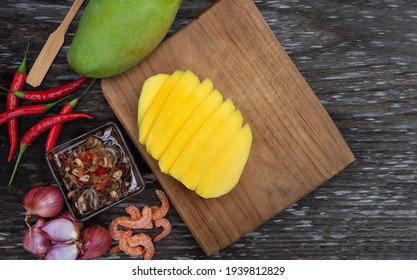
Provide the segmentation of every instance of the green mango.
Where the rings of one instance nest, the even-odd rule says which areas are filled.
[[[150,54],[163,40],[173,23],[182,0],[90,0],[82,15],[67,55],[68,62],[75,71],[82,75],[94,78],[101,78],[110,77],[124,72],[137,64]]]

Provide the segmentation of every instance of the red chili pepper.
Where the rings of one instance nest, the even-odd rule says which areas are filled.
[[[54,147],[58,138],[60,133],[63,126],[63,123],[59,123],[51,128],[50,130],[46,141],[45,150],[47,152]],[[93,84],[95,82],[95,78],[89,85],[83,93],[79,97],[74,99],[68,103],[64,105],[60,112],[60,114],[65,114],[73,112],[78,103],[80,99],[89,89]]]
[[[26,67],[27,63],[27,56],[30,44],[29,40],[25,53],[24,57],[21,64],[18,68],[14,74],[13,79],[10,85],[10,91],[20,91],[23,87],[26,79],[27,73]],[[10,149],[8,158],[8,162],[10,162],[14,155],[17,148],[18,140],[18,122],[17,118],[13,118],[8,120],[8,133],[9,137]],[[19,106],[19,98],[12,93],[13,92],[8,92],[6,99],[6,111],[10,111]]]
[[[0,114],[0,126],[4,124],[5,122],[17,117],[28,115],[43,114],[45,113],[52,108],[58,103],[62,101],[60,100],[57,101],[45,104],[40,104],[28,105],[15,108],[9,111],[6,111]]]
[[[53,88],[44,90],[28,91],[14,91],[13,94],[20,98],[28,101],[37,103],[42,102],[47,102],[59,99],[73,92],[78,89],[90,79],[84,76],[81,78]]]
[[[12,183],[17,170],[19,164],[24,153],[29,147],[34,140],[45,131],[58,123],[60,123],[77,119],[82,118],[92,119],[91,115],[80,113],[71,113],[63,115],[59,114],[47,117],[38,122],[34,125],[26,132],[22,138],[20,143],[20,147],[18,157],[16,161],[15,166],[8,185],[10,186]]]
[[[107,172],[106,168],[102,167],[99,167],[96,172],[97,174],[102,175],[106,173]]]
[[[88,163],[91,162],[92,158],[92,154],[88,152],[84,154],[81,159],[84,163]]]
[[[96,190],[100,190],[106,187],[106,186],[110,180],[111,179],[110,175],[106,175],[102,180],[98,186],[96,186]]]
[[[52,127],[50,130],[46,141],[45,150],[47,152],[54,147],[56,142],[58,138],[63,125],[63,123],[59,123]],[[80,98],[79,96],[63,106],[59,114],[65,114],[73,112],[73,111],[77,105]]]

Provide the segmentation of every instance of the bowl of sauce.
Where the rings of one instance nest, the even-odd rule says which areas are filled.
[[[84,221],[141,192],[145,186],[143,179],[120,130],[115,123],[107,123],[99,127],[52,149],[46,153],[46,159],[53,175],[64,196],[67,205],[75,220]]]

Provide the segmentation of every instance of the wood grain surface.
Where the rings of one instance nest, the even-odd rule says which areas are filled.
[[[103,93],[118,118],[148,164],[182,218],[205,252],[209,255],[229,245],[300,199],[339,172],[355,159],[334,124],[312,90],[291,61],[251,0],[222,0],[217,2],[194,21],[166,41],[144,61],[134,68],[119,76],[102,80]],[[209,78],[226,99],[231,98],[251,127],[253,138],[251,153],[239,182],[230,194],[216,199],[203,199],[171,177],[162,173],[157,163],[138,141],[137,108],[141,88],[146,78],[159,73],[172,73],[177,69],[194,71],[202,80]]]
[[[155,259],[416,259],[417,243],[417,120],[416,106],[417,91],[417,5],[412,1],[295,0],[256,0],[254,2],[289,56],[324,106],[354,154],[356,161],[330,180],[290,207],[231,245],[207,257],[173,206],[167,215],[173,225],[173,232],[156,246]],[[28,61],[31,66],[49,34],[54,31],[72,4],[71,0],[1,0],[0,16],[0,85],[7,85],[21,60],[28,40],[32,42]],[[0,259],[35,259],[21,248],[21,238],[25,229],[22,202],[24,193],[33,186],[54,183],[44,159],[45,134],[34,142],[23,159],[13,187],[6,187],[12,168],[7,162],[8,148],[7,128],[3,125],[0,129]],[[95,120],[66,124],[58,142],[63,142],[109,121],[119,122],[101,92],[100,84],[96,83],[90,92],[80,103],[76,110],[92,114]],[[70,27],[64,46],[40,87],[48,88],[79,77],[68,65],[65,57],[82,9]],[[197,1],[184,0],[168,37],[185,27],[212,3],[208,0]],[[159,203],[153,191],[161,187],[140,153],[136,151],[135,156],[149,186],[141,195],[139,205]],[[129,201],[113,209],[112,215],[100,215],[87,223],[108,225],[114,216],[122,214]],[[42,117],[34,116],[20,119],[20,135]],[[99,259],[134,259],[121,254],[106,254]],[[0,111],[5,109],[5,93],[0,98]],[[57,106],[50,114],[60,111]]]

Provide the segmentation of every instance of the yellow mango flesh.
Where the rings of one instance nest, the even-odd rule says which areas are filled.
[[[173,139],[189,117],[194,112],[196,108],[213,90],[213,83],[209,80],[205,80],[195,88],[193,92],[181,100],[175,101],[174,100],[172,108],[167,108],[167,113],[165,118],[157,117],[162,120],[159,131],[153,127],[147,139],[146,144],[147,148],[149,148],[149,152],[155,159],[159,160]],[[156,126],[157,122],[153,125]]]
[[[168,174],[171,167],[192,137],[215,110],[222,104],[223,100],[222,96],[218,90],[213,90],[197,107],[183,125],[177,132],[172,141],[171,141],[159,160],[158,164],[162,172]]]
[[[177,131],[181,124],[172,118],[178,117],[178,113],[187,109],[187,99],[192,93],[195,97],[194,91],[200,83],[199,79],[195,74],[190,71],[186,71],[169,94],[160,111],[157,116],[146,140],[146,145],[148,153],[152,155],[152,158],[159,159],[167,144],[170,140],[170,138],[167,134],[166,127],[168,123],[170,128],[171,127],[173,131]]]
[[[159,74],[149,78],[144,82],[140,97],[139,96],[138,109],[138,123],[140,126],[143,119],[143,118],[155,97],[158,92],[162,86],[170,76],[171,75],[163,74]]]
[[[226,120],[213,131],[210,134],[196,153],[195,157],[191,165],[190,165],[179,179],[187,188],[195,190],[201,179],[208,169],[212,162],[226,142],[242,127],[243,119],[241,112],[237,110],[230,115]]]
[[[174,87],[184,73],[185,72],[177,70],[173,73],[162,86],[155,97],[152,101],[139,127],[139,141],[141,144],[145,144],[146,139],[153,124],[161,108],[168,96],[170,92]]]
[[[252,140],[252,134],[249,125],[247,124],[233,136],[229,140],[222,148],[202,178],[196,189],[197,194],[204,198],[212,198],[219,197],[231,191],[239,181],[245,165],[248,159],[250,152]]]
[[[145,82],[139,99],[138,110],[139,142],[145,145],[149,154],[156,159],[162,172],[170,175],[204,198],[213,198],[221,196],[229,192],[237,185],[249,156],[252,140],[251,130],[248,124],[243,126],[243,116],[230,99],[224,100],[222,94],[216,89],[211,81],[207,79],[200,83],[199,78],[190,71],[176,71],[171,75],[160,74],[150,77]]]
[[[235,111],[235,107],[232,101],[228,99],[217,108],[215,112],[211,115],[197,132],[193,136],[187,145],[178,157],[171,168],[169,174],[180,181],[188,167],[192,164],[196,155],[198,151],[202,149],[204,142],[210,140],[209,137],[213,131]],[[192,186],[185,185],[186,187],[192,189]]]

